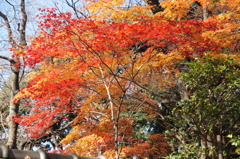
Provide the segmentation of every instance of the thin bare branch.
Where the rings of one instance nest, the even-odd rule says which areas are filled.
[[[14,5],[7,0],[4,0],[11,6],[12,6],[14,12],[14,16],[16,16],[16,10]]]
[[[78,0],[74,2],[75,1],[71,0],[71,3],[67,0],[64,1],[66,2],[68,6],[72,8],[77,18],[80,19],[80,16],[77,14],[79,13],[85,18],[87,18],[87,16],[82,12],[78,10],[77,11],[76,4],[77,3],[80,1]]]
[[[3,13],[0,11],[0,17],[4,20],[6,28],[7,28],[8,36],[8,40],[10,45],[14,48],[16,47],[16,43],[13,38],[13,35],[10,23],[7,16]]]

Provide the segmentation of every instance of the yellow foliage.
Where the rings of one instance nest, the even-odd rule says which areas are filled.
[[[189,4],[192,3],[192,0],[166,0],[161,3],[161,6],[165,8],[166,9],[162,12],[158,12],[160,13],[156,14],[156,16],[163,16],[167,18],[168,19],[176,19],[180,20],[182,18],[187,15],[188,12],[190,7]]]
[[[75,153],[79,156],[93,157],[93,156],[97,157],[100,152],[99,148],[92,142],[98,138],[98,136],[94,134],[91,135],[87,136],[81,138],[77,140],[77,142],[72,145],[68,147],[69,150]]]
[[[98,1],[94,1],[89,3],[86,7],[86,8],[90,10],[91,16],[92,14],[91,18],[99,20],[112,21],[118,22],[125,21],[129,21],[131,22],[137,20],[138,16],[151,16],[152,14],[150,10],[149,6],[129,6],[127,5],[126,0],[102,0]]]

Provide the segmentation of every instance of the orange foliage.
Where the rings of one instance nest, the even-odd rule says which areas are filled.
[[[186,16],[191,0],[166,1],[161,4],[166,8],[163,13],[158,13],[164,17],[155,16],[150,18],[150,14],[136,7],[129,10],[123,10],[115,6],[124,5],[122,0],[113,1],[101,1],[89,3],[89,8],[93,14],[92,19],[73,19],[69,13],[56,13],[51,9],[43,10],[39,34],[31,43],[26,52],[20,54],[26,58],[25,65],[33,67],[40,64],[39,71],[31,75],[28,86],[19,93],[15,100],[24,99],[34,107],[29,116],[17,119],[26,129],[31,137],[36,137],[46,133],[53,123],[65,117],[66,112],[74,112],[77,116],[74,120],[72,132],[62,142],[63,146],[71,144],[68,148],[81,156],[96,156],[101,152],[110,158],[116,155],[116,150],[120,156],[138,155],[133,152],[137,152],[144,156],[165,156],[168,145],[161,134],[157,134],[150,136],[148,141],[144,141],[133,138],[133,119],[131,115],[127,116],[121,114],[127,111],[134,112],[141,111],[148,112],[153,117],[157,116],[153,109],[158,107],[157,102],[146,94],[137,92],[140,88],[152,92],[144,86],[151,84],[163,89],[174,86],[178,72],[174,64],[190,56],[201,56],[210,51],[217,52],[224,47],[228,47],[239,38],[239,34],[235,34],[239,24],[235,21],[238,14],[231,19],[227,18],[231,13],[216,15],[204,21],[196,20],[168,20],[172,19],[181,19]],[[216,4],[211,1],[204,2],[210,10]],[[233,1],[223,1],[229,7],[233,6]],[[129,17],[131,12],[137,12],[134,17]],[[235,8],[233,12],[238,13],[240,8]],[[106,8],[115,10],[110,14]],[[106,16],[110,16],[108,20],[102,21]],[[149,10],[149,6],[143,6],[144,9]],[[124,14],[118,14],[120,9]],[[169,9],[174,6],[175,10]]]
[[[216,30],[211,30],[203,34],[208,38],[210,38],[224,47],[228,47],[231,51],[235,52],[239,50],[239,42],[240,36],[239,31],[240,25],[239,21],[240,17],[240,0],[221,0],[217,1],[213,0],[198,0],[200,6],[196,7],[196,11],[193,13],[197,17],[203,17],[204,11],[205,10],[207,18],[206,21],[211,22],[216,22],[218,25]],[[156,16],[163,16],[168,19],[176,19],[180,20],[188,18],[190,9],[192,3],[197,2],[194,0],[178,0],[174,1],[170,0],[166,0],[161,3],[165,10],[156,14]]]

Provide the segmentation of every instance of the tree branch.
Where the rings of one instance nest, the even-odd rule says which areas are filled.
[[[4,56],[0,55],[0,58],[8,61],[11,63],[12,63],[16,62],[11,58]]]
[[[11,26],[9,21],[6,15],[0,11],[0,16],[4,21],[7,28],[8,36],[8,40],[10,44],[14,49],[16,45],[16,43],[13,39],[13,36]]]

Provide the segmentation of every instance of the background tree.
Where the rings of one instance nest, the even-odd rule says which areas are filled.
[[[197,60],[188,63],[189,71],[181,75],[182,81],[188,88],[191,93],[189,94],[188,99],[180,101],[172,111],[171,117],[169,117],[178,133],[182,135],[185,142],[185,145],[180,146],[182,150],[179,158],[205,158],[209,157],[214,158],[230,158],[234,151],[234,147],[231,147],[228,143],[229,141],[226,135],[233,134],[236,136],[239,134],[239,127],[238,123],[239,117],[237,113],[239,110],[239,67],[235,64],[239,63],[239,57],[232,57],[228,55],[221,54],[209,55]]]
[[[2,19],[6,28],[8,36],[8,45],[9,47],[9,44],[12,49],[13,53],[13,57],[11,58],[4,56],[0,56],[0,58],[6,60],[10,63],[11,73],[11,87],[10,104],[9,114],[7,118],[8,122],[8,129],[9,129],[7,145],[12,148],[16,148],[17,134],[17,130],[18,124],[14,122],[13,117],[15,117],[19,112],[19,107],[20,103],[16,102],[15,104],[13,101],[14,96],[18,93],[20,89],[19,85],[20,79],[20,65],[19,67],[20,59],[18,53],[23,50],[26,45],[27,45],[26,34],[27,15],[25,7],[25,1],[21,0],[19,4],[19,10],[12,4],[7,1],[5,2],[8,3],[13,7],[14,15],[13,19],[14,18],[16,18],[17,23],[18,26],[17,31],[19,35],[15,40],[15,35],[11,25],[11,18],[6,14],[1,11],[0,16]],[[20,17],[16,17],[18,10],[20,14]]]

